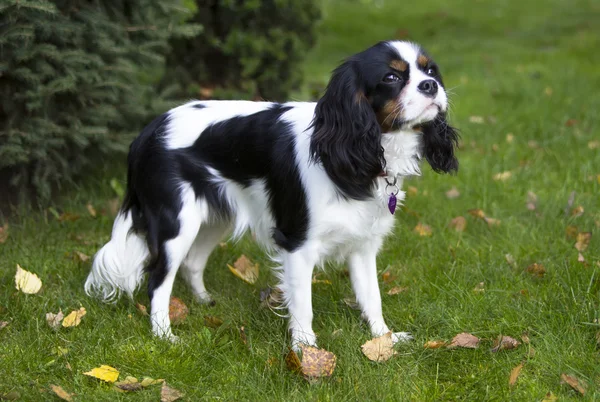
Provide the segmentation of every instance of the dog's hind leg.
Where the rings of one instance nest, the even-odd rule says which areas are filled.
[[[190,250],[184,261],[182,268],[185,275],[192,288],[195,295],[199,302],[204,303],[213,304],[214,302],[210,295],[207,291],[204,282],[203,276],[207,261],[212,251],[225,236],[229,230],[229,226],[225,223],[221,223],[208,226],[202,225]]]
[[[169,304],[174,281],[179,267],[187,256],[202,223],[207,221],[208,213],[208,207],[206,201],[202,199],[197,200],[194,192],[190,186],[183,186],[180,193],[181,207],[176,218],[178,222],[176,233],[173,237],[169,228],[173,228],[173,213],[168,213],[166,208],[162,209],[156,223],[157,243],[157,252],[148,268],[149,275],[148,290],[151,302],[151,318],[153,333],[158,336],[172,340],[177,340],[171,333],[169,314]]]

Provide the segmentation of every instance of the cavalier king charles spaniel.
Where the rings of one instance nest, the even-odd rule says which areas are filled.
[[[328,261],[346,261],[356,299],[373,336],[380,336],[390,331],[383,317],[377,276],[376,257],[385,238],[393,229],[395,207],[406,195],[401,189],[404,178],[420,175],[420,160],[425,159],[435,172],[449,173],[459,169],[455,153],[458,134],[447,122],[448,99],[438,66],[419,45],[401,41],[385,41],[377,44],[349,58],[334,70],[324,94],[317,102],[192,101],[169,111],[152,121],[131,144],[128,159],[127,193],[113,227],[111,240],[98,251],[85,285],[86,292],[111,302],[122,292],[132,296],[147,272],[153,334],[174,340],[169,320],[169,301],[176,275],[180,266],[199,301],[211,304],[212,300],[204,285],[203,275],[210,252],[228,235],[239,239],[248,229],[276,261],[284,305],[288,308],[292,345],[296,350],[300,344],[316,345],[316,336],[312,328],[311,280],[315,266],[321,267]],[[392,334],[394,342],[410,339],[409,333],[397,332]]]

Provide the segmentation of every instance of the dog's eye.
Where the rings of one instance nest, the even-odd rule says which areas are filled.
[[[436,72],[434,68],[429,68],[428,70],[427,68],[426,74],[430,76],[431,76],[435,75]]]
[[[393,83],[400,82],[401,80],[401,78],[395,74],[389,74],[385,76],[382,81],[385,83]]]

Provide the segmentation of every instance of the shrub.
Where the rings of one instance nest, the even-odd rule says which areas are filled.
[[[5,0],[0,7],[0,159],[0,170],[3,176],[8,175],[12,184],[24,188],[33,188],[42,199],[49,198],[51,186],[71,179],[90,160],[90,156],[97,152],[106,154],[125,150],[132,137],[147,121],[155,99],[151,84],[161,76],[170,37],[197,34],[200,26],[182,23],[186,10],[178,1],[144,0],[100,0],[92,1],[70,0]]]
[[[172,40],[172,50],[168,58],[168,72],[165,82],[177,82],[184,90],[185,95],[203,98],[261,98],[269,100],[285,100],[291,91],[300,85],[302,77],[301,60],[315,42],[315,28],[320,16],[319,0],[196,0],[197,11],[192,20],[204,27],[202,36]]]

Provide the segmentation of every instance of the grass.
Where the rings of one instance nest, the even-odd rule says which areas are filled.
[[[0,331],[0,395],[16,390],[24,401],[51,400],[49,384],[61,385],[81,401],[158,400],[158,387],[124,395],[82,373],[102,364],[112,365],[124,376],[166,378],[170,385],[186,393],[186,400],[214,399],[233,400],[540,400],[550,391],[562,400],[580,399],[577,393],[559,382],[561,373],[575,375],[587,386],[586,400],[600,399],[600,360],[595,337],[599,329],[600,253],[600,154],[588,144],[600,138],[600,52],[599,6],[597,2],[551,0],[544,3],[510,0],[490,2],[461,0],[456,2],[422,1],[418,6],[386,0],[359,1],[327,0],[318,44],[306,62],[307,88],[296,96],[301,99],[325,84],[330,70],[344,57],[379,40],[403,36],[423,44],[438,62],[452,95],[452,122],[462,130],[461,171],[456,177],[439,176],[424,168],[424,176],[407,183],[417,189],[398,214],[395,234],[386,243],[379,258],[380,270],[388,269],[399,277],[394,283],[380,285],[384,292],[397,285],[409,288],[395,297],[383,293],[384,315],[393,329],[412,331],[416,341],[398,348],[399,355],[385,363],[371,363],[361,354],[360,345],[369,339],[367,328],[342,301],[352,290],[340,266],[326,270],[319,278],[332,280],[332,285],[314,284],[315,329],[321,345],[339,357],[334,377],[311,385],[286,369],[283,359],[287,343],[285,321],[259,306],[259,291],[272,282],[266,257],[248,240],[215,250],[207,271],[207,285],[218,303],[212,308],[196,304],[184,282],[177,282],[174,293],[190,306],[189,319],[174,329],[184,342],[174,347],[151,337],[149,323],[128,300],[106,306],[86,297],[81,288],[90,266],[66,256],[76,250],[91,255],[108,239],[112,222],[111,216],[90,217],[84,206],[90,201],[99,211],[114,195],[108,183],[115,170],[122,181],[125,174],[119,165],[94,178],[55,207],[82,216],[76,222],[59,222],[47,211],[22,213],[12,221],[8,240],[0,246],[0,319],[11,323]],[[425,350],[422,345],[429,340],[448,340],[463,330],[484,339],[478,350]],[[261,264],[261,277],[254,287],[236,279],[225,267],[243,253]],[[79,327],[54,331],[45,324],[45,312],[76,309],[83,304],[88,312]],[[38,295],[23,295],[13,288],[16,263],[40,276],[45,285]],[[515,350],[490,353],[491,340],[501,334],[516,337],[527,331],[536,355],[526,360],[530,348],[523,345]],[[582,264],[565,231],[569,224],[594,233]],[[491,228],[466,212],[478,207],[502,223]],[[585,212],[579,217],[563,213],[571,192],[575,192],[573,208],[581,205]],[[462,234],[447,227],[455,216],[465,216],[469,224]],[[508,385],[510,369],[527,360],[514,388]],[[219,329],[206,328],[203,317],[206,313],[225,320]],[[540,279],[524,270],[534,262],[545,265],[546,275]],[[431,226],[432,236],[423,238],[412,231],[418,222]],[[527,191],[537,194],[537,210],[526,209]],[[513,173],[507,181],[493,181],[493,175],[506,171]],[[443,194],[455,185],[461,197],[450,200]],[[237,328],[245,326],[249,345],[241,343]],[[517,263],[511,267],[504,258],[510,253]],[[58,347],[69,349],[65,357],[55,354]],[[479,282],[484,282],[485,292],[472,291]],[[471,116],[483,116],[483,124],[471,122]],[[142,291],[136,300],[148,303]]]

